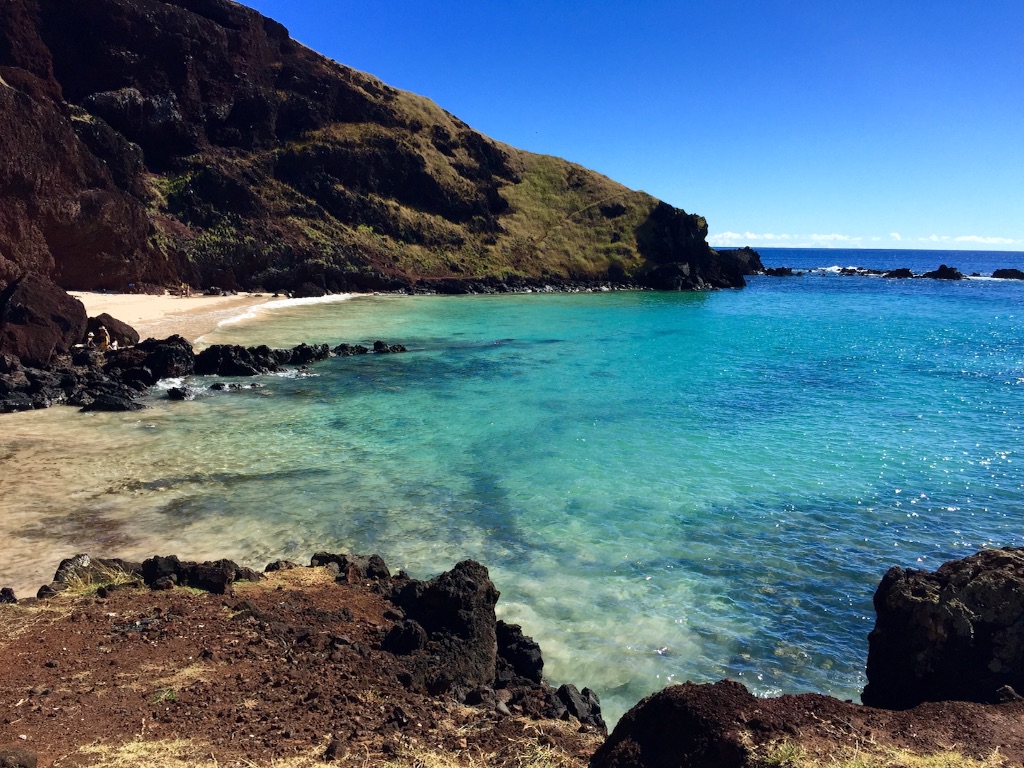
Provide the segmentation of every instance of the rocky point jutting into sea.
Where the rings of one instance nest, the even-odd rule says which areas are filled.
[[[8,0],[0,8],[0,157],[0,289],[26,271],[48,276],[67,289],[152,290],[184,279],[194,285],[298,291],[305,295],[427,286],[457,292],[463,281],[556,280],[634,282],[664,289],[742,286],[745,257],[719,254],[706,244],[706,221],[565,160],[527,153],[489,139],[433,103],[325,58],[291,39],[283,25],[228,0],[94,0],[70,5],[56,0]]]

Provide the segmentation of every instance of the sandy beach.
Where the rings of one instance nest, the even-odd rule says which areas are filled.
[[[252,307],[272,301],[271,296],[263,294],[241,294],[230,296],[215,296],[195,295],[185,299],[170,295],[122,294],[74,291],[70,293],[83,302],[90,317],[106,313],[134,327],[143,339],[148,337],[163,338],[177,334],[193,342],[200,337],[213,331],[222,321],[240,314]]]

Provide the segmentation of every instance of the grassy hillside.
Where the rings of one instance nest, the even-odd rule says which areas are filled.
[[[59,0],[11,0],[0,7],[0,76],[16,96],[0,102],[0,108],[15,123],[31,115],[39,128],[0,142],[9,154],[34,157],[26,166],[0,173],[0,201],[10,201],[17,215],[0,218],[0,268],[49,270],[68,288],[122,288],[126,282],[164,282],[181,278],[206,286],[323,289],[405,287],[419,280],[494,279],[644,280],[654,265],[689,265],[671,271],[676,287],[734,285],[737,279],[722,272],[705,240],[706,222],[562,159],[530,154],[490,140],[427,99],[391,88],[373,77],[335,63],[293,41],[281,25],[228,0],[86,0],[69,6]],[[105,217],[74,216],[98,189],[105,197]],[[30,148],[58,143],[71,150],[74,167],[54,152],[33,155]],[[59,198],[64,219],[34,214]],[[32,205],[16,207],[28,187]]]

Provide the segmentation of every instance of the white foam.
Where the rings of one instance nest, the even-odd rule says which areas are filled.
[[[367,294],[345,293],[343,294],[333,294],[320,297],[296,298],[280,299],[256,305],[239,314],[226,318],[218,323],[218,327],[257,318],[261,313],[290,307],[320,304],[326,304],[349,300]]]

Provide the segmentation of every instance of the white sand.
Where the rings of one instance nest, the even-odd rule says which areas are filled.
[[[257,294],[241,294],[233,296],[213,296],[195,295],[189,298],[167,295],[123,294],[88,292],[70,292],[83,303],[90,317],[105,313],[134,327],[143,339],[150,337],[165,338],[176,333],[193,342],[199,337],[215,330],[220,322],[243,313],[252,307],[271,301],[269,296]]]

